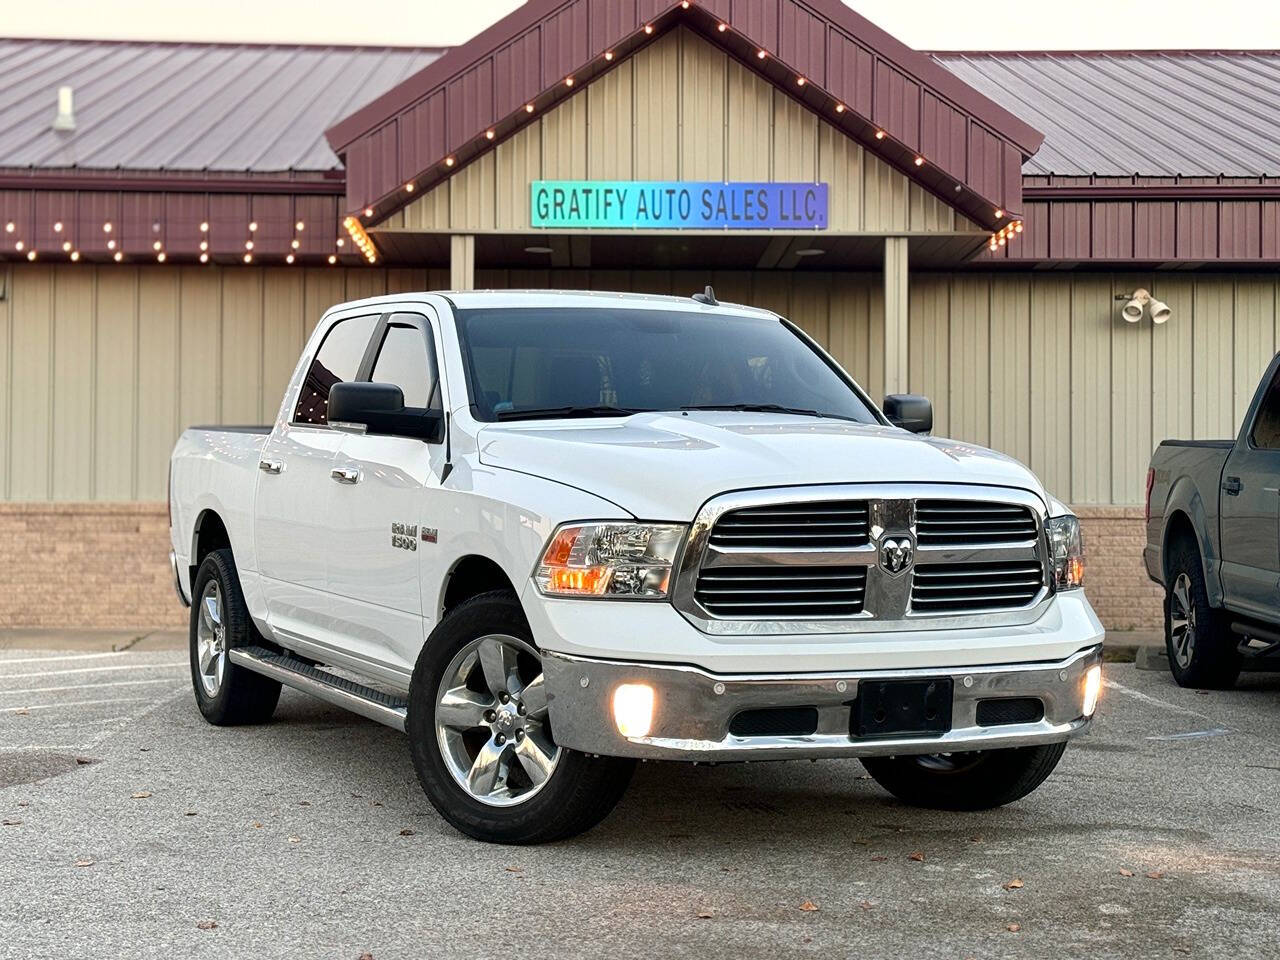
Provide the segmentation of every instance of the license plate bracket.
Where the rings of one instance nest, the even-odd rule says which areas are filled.
[[[851,714],[851,737],[862,739],[940,736],[950,731],[952,722],[953,682],[951,677],[889,680],[861,680]]]

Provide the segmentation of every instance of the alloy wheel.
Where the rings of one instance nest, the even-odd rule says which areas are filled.
[[[1176,579],[1170,593],[1169,615],[1170,619],[1170,636],[1172,652],[1178,667],[1185,669],[1189,667],[1195,652],[1196,634],[1195,606],[1191,598],[1192,586],[1190,576],[1186,573],[1181,573]]]
[[[539,792],[555,771],[562,752],[552,738],[547,716],[547,699],[541,661],[537,651],[527,642],[508,635],[486,635],[465,645],[449,662],[436,696],[434,721],[441,754],[454,780],[474,799],[489,806],[510,806],[527,801]]]
[[[225,628],[222,616],[221,592],[217,581],[212,579],[204,586],[199,603],[199,617],[197,623],[197,661],[200,680],[206,696],[212,699],[216,697],[221,687],[225,671],[226,649]]]

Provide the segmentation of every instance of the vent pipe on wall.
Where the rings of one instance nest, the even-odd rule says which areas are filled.
[[[57,98],[57,111],[51,128],[58,131],[74,131],[76,127],[73,104],[73,88],[68,85],[58,87]]]

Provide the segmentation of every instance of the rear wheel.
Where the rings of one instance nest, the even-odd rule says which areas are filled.
[[[456,607],[433,631],[416,665],[411,685],[407,725],[413,763],[425,793],[441,815],[460,831],[477,839],[498,843],[533,844],[565,838],[589,829],[609,814],[629,783],[634,761],[589,756],[557,746],[549,717],[541,658],[517,599],[506,591],[483,594]]]
[[[1166,647],[1172,675],[1178,684],[1185,687],[1220,688],[1232,686],[1241,670],[1241,655],[1222,614],[1210,605],[1200,556],[1196,546],[1184,539],[1171,545],[1164,607]]]
[[[1066,742],[1046,745],[960,753],[870,758],[863,758],[862,764],[879,784],[903,802],[916,806],[945,810],[970,811],[993,808],[1021,799],[1039,786],[1055,768],[1066,748]]]
[[[261,643],[260,638],[250,619],[230,549],[220,549],[207,555],[198,569],[193,586],[194,602],[191,609],[190,628],[190,661],[193,685],[197,705],[205,719],[216,726],[261,723],[270,719],[277,704],[281,689],[280,683],[231,663],[227,655],[230,648]]]

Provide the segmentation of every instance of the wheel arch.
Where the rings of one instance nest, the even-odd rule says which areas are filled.
[[[1174,486],[1167,501],[1162,546],[1161,562],[1166,585],[1170,584],[1170,549],[1184,538],[1196,547],[1210,602],[1215,607],[1221,605],[1222,595],[1216,571],[1218,562],[1213,539],[1209,532],[1210,518],[1200,491],[1189,477],[1183,476]]]
[[[500,563],[485,555],[477,553],[469,553],[457,558],[442,581],[436,607],[437,619],[441,619],[460,604],[476,596],[496,590],[509,590],[518,601],[519,594],[509,575]]]

